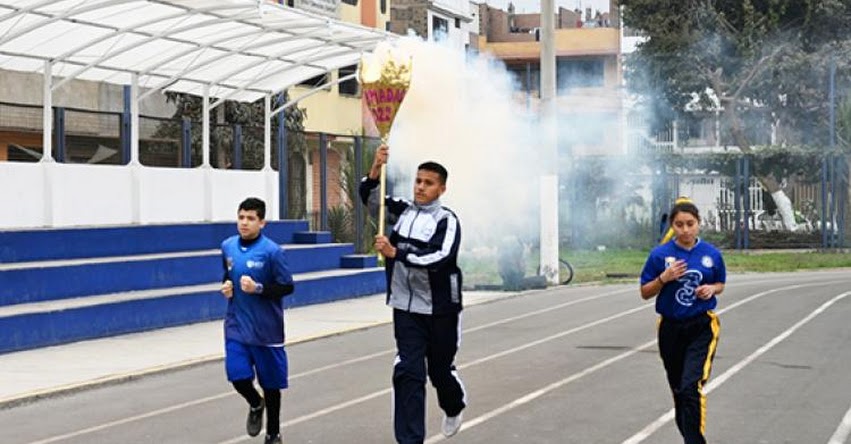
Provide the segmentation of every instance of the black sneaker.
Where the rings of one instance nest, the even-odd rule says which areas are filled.
[[[260,406],[256,407],[250,407],[247,419],[246,426],[246,430],[249,436],[253,437],[258,435],[262,429],[262,425],[264,409],[264,402],[261,400]]]
[[[280,434],[277,434],[273,436],[271,435],[266,435],[264,442],[264,444],[282,444],[282,439]]]

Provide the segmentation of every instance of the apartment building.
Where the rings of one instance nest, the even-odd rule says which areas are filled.
[[[475,35],[475,15],[477,11],[471,7],[469,0],[395,0],[391,9],[391,20],[389,29],[396,34],[406,35],[411,33],[429,41],[446,41],[454,48],[465,49],[471,45],[471,33]]]
[[[594,155],[624,153],[622,138],[622,73],[620,28],[616,1],[612,0],[609,12],[583,11],[560,8],[555,12],[556,86],[560,150],[575,155]],[[479,34],[476,46],[479,51],[489,53],[502,60],[514,75],[525,100],[533,107],[537,105],[540,94],[541,14],[515,13],[515,8],[510,3],[506,11],[485,4],[479,4]]]

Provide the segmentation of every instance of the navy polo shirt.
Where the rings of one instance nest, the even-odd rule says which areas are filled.
[[[643,268],[640,279],[642,285],[654,280],[669,266],[676,260],[685,260],[687,267],[687,272],[676,281],[667,283],[656,298],[656,311],[664,317],[680,320],[690,318],[704,313],[715,308],[718,300],[714,296],[707,300],[696,298],[695,289],[702,284],[726,283],[726,268],[720,251],[710,243],[697,239],[696,244],[690,249],[685,249],[676,244],[674,240],[658,246],[652,250]]]
[[[288,267],[284,250],[277,244],[261,234],[259,238],[247,244],[241,243],[239,236],[233,236],[223,241],[221,248],[227,271],[227,276],[233,283],[233,297],[229,299],[225,320],[225,337],[245,344],[256,345],[282,345],[284,341],[283,308],[282,298],[265,298],[258,294],[247,294],[240,289],[240,277],[247,274],[256,282],[267,286],[273,282],[283,285],[293,284],[293,279]]]

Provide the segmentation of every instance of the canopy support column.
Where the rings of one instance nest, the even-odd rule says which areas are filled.
[[[138,73],[131,74],[130,97],[130,159],[128,165],[131,170],[131,198],[130,202],[131,208],[131,223],[138,224],[142,222],[141,217],[141,209],[142,165],[140,161],[139,147],[140,129],[139,106],[139,90]]]
[[[264,162],[263,171],[271,171],[271,120],[272,116],[271,111],[271,94],[266,94],[264,98],[264,137],[263,141],[264,151]]]
[[[203,213],[204,221],[212,221],[213,217],[213,210],[212,175],[213,173],[210,162],[210,99],[209,95],[210,89],[210,85],[205,85],[203,90],[202,103],[202,164],[201,169],[204,175],[203,184]]]
[[[43,225],[49,227],[54,226],[53,193],[53,181],[52,179],[53,171],[56,166],[52,154],[53,115],[52,110],[53,106],[52,101],[52,63],[47,59],[44,64],[43,91],[43,134],[42,155],[40,162],[42,167],[43,189],[43,205],[42,209]]]
[[[54,160],[52,156],[53,111],[52,110],[53,106],[52,97],[52,63],[46,59],[44,66],[43,89],[43,129],[42,162],[51,162]]]
[[[204,86],[202,101],[202,166],[206,168],[210,167],[210,103],[209,92],[210,88],[208,84]]]
[[[130,158],[129,165],[133,166],[137,165],[141,165],[139,154],[140,121],[139,118],[139,94],[138,75],[134,72],[131,76],[130,95]]]
[[[265,182],[265,192],[266,202],[268,206],[267,211],[267,219],[271,219],[277,216],[280,220],[280,211],[278,208],[279,202],[277,197],[278,193],[277,174],[272,170],[271,163],[271,102],[272,98],[269,92],[264,97],[264,133],[263,137],[264,157],[264,164],[262,169]]]

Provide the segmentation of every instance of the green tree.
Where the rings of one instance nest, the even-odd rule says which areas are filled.
[[[773,124],[780,129],[778,144],[809,146],[824,145],[829,136],[827,129],[828,99],[827,74],[831,59],[836,60],[840,75],[849,73],[851,25],[851,0],[623,0],[625,25],[643,31],[648,39],[638,47],[627,74],[631,88],[646,95],[660,115],[680,113],[689,103],[708,108],[721,106],[726,127],[736,145],[745,153],[752,153],[756,147],[748,128],[757,125]],[[789,201],[774,175],[756,171],[761,183],[776,200],[787,229],[795,226]]]
[[[845,154],[846,162],[839,164],[845,168],[839,168],[837,174],[847,186],[844,189],[840,189],[837,197],[840,202],[844,202],[844,233],[851,233],[851,202],[849,202],[849,198],[851,187],[849,183],[851,168],[851,151],[851,97],[846,97],[837,110],[837,142]]]
[[[844,151],[851,152],[851,97],[847,97],[840,105],[837,110],[836,120],[837,122],[837,142]]]

